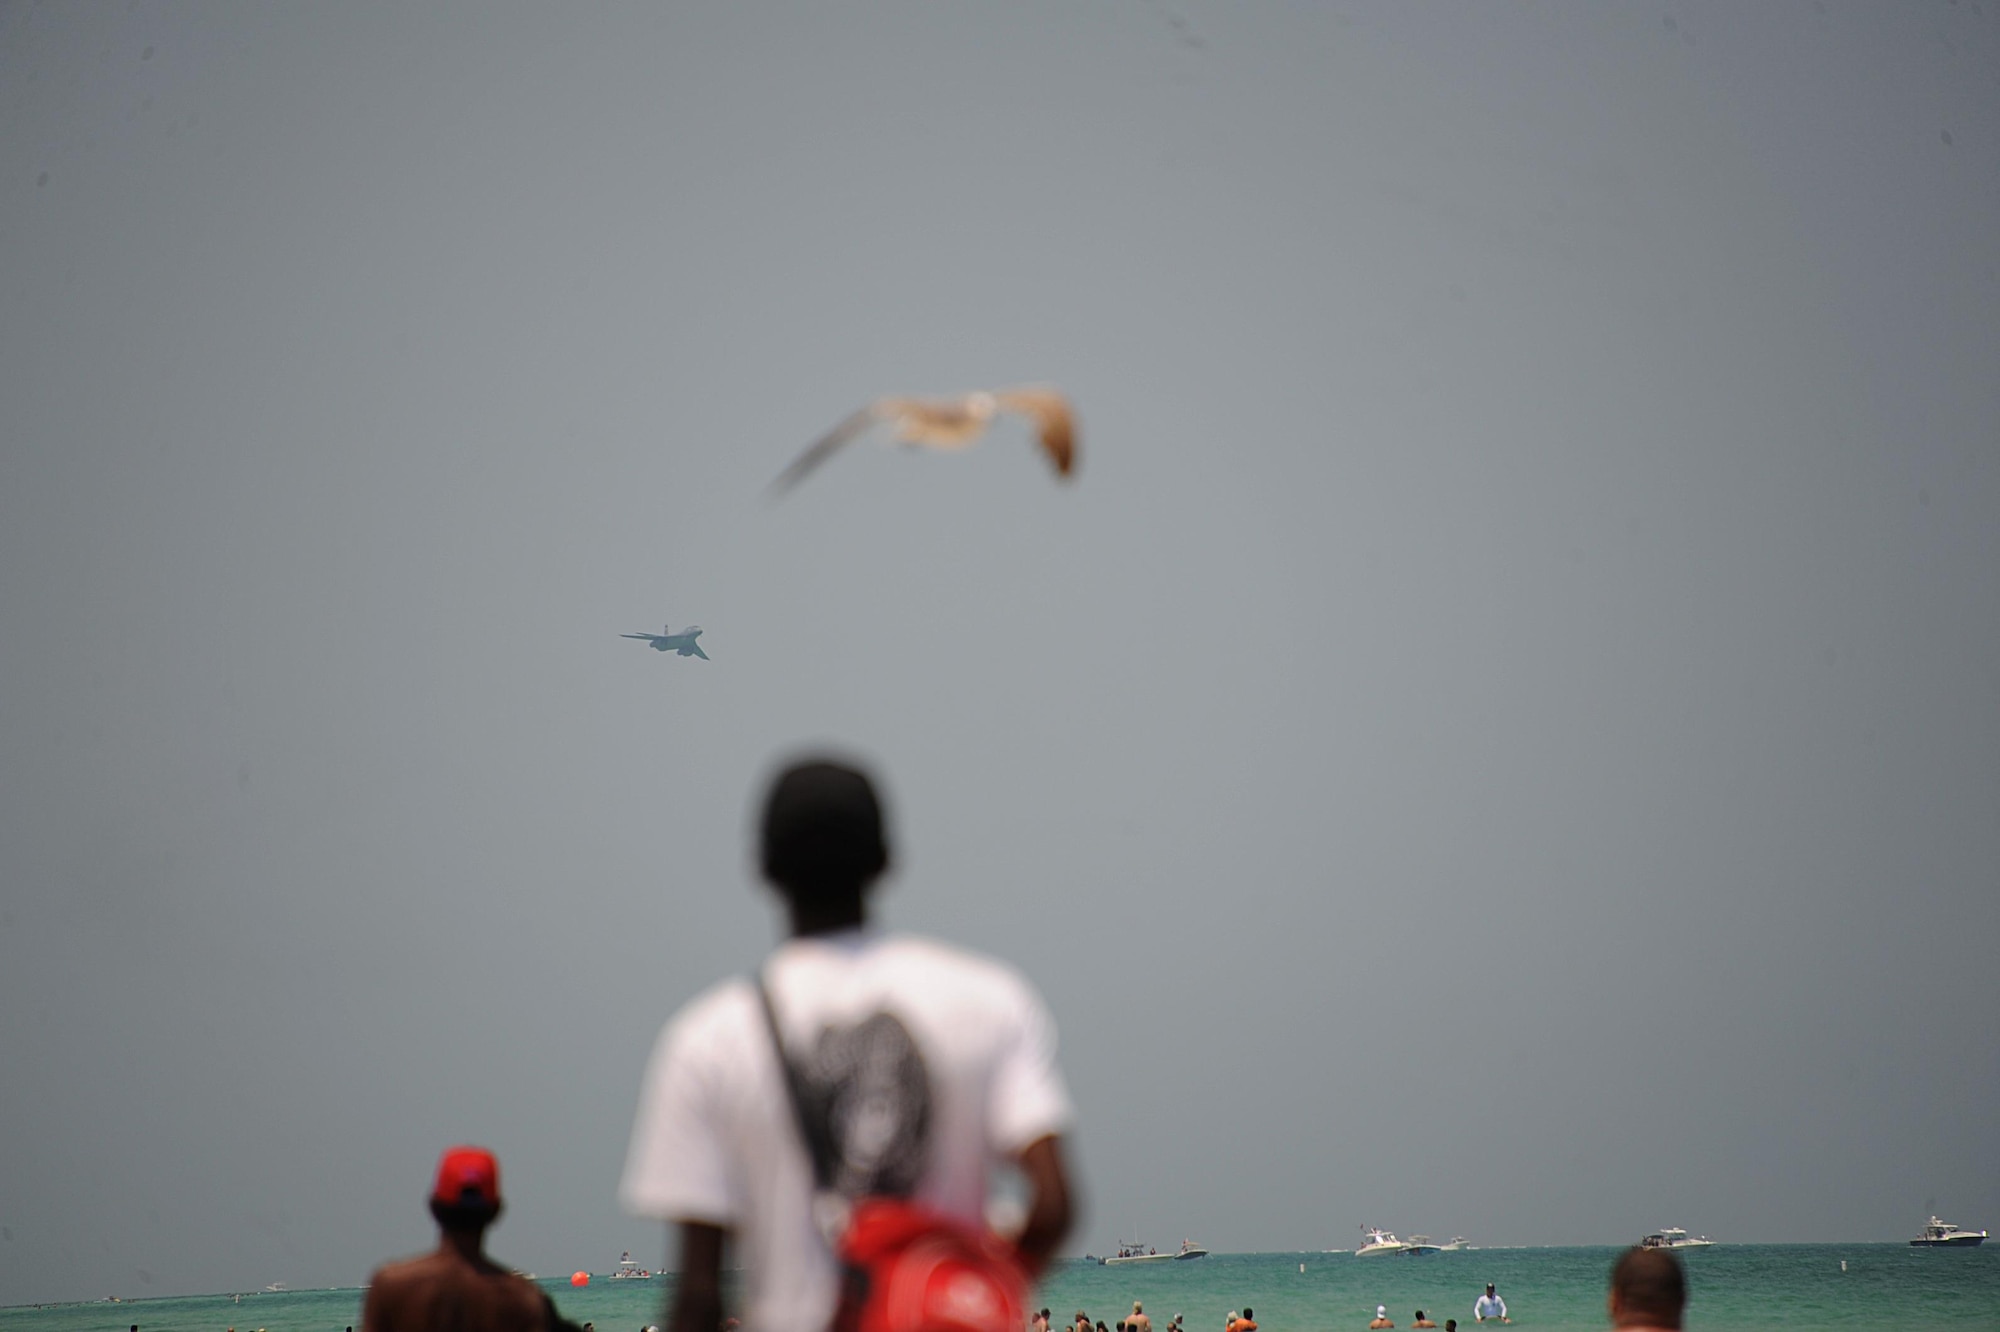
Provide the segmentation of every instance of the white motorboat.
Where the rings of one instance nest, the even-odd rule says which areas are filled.
[[[1923,1234],[1908,1241],[1912,1247],[1972,1247],[1981,1244],[1988,1237],[1985,1229],[1975,1232],[1962,1229],[1958,1226],[1942,1222],[1937,1216],[1931,1216],[1924,1228]]]
[[[1640,1248],[1676,1250],[1693,1249],[1712,1247],[1714,1242],[1705,1236],[1690,1237],[1683,1228],[1665,1228],[1660,1231],[1648,1234],[1641,1239]]]
[[[1441,1247],[1433,1243],[1428,1235],[1413,1234],[1404,1247],[1403,1252],[1406,1256],[1422,1256],[1436,1253],[1441,1251]]]
[[[1177,1255],[1171,1253],[1159,1253],[1157,1250],[1137,1242],[1128,1243],[1120,1241],[1116,1255],[1104,1258],[1103,1265],[1115,1265],[1137,1263],[1174,1261]]]
[[[1440,1246],[1440,1251],[1448,1251],[1455,1252],[1469,1250],[1473,1247],[1465,1237],[1454,1236],[1444,1244]]]
[[[630,1251],[624,1251],[616,1269],[608,1275],[608,1279],[639,1280],[651,1280],[655,1273],[640,1266],[631,1256]]]
[[[1363,1226],[1363,1231],[1368,1235],[1368,1241],[1354,1252],[1357,1257],[1403,1253],[1408,1246],[1391,1233],[1378,1228]]]
[[[1179,1251],[1172,1256],[1177,1260],[1186,1260],[1206,1257],[1209,1251],[1190,1239],[1184,1239]]]

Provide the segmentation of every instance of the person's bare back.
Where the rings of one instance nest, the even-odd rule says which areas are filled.
[[[384,1266],[375,1273],[364,1307],[362,1332],[546,1332],[552,1321],[548,1301],[537,1286],[482,1257],[470,1259],[446,1246],[426,1255]]]
[[[461,1146],[448,1149],[441,1157],[429,1207],[441,1230],[438,1249],[421,1256],[385,1265],[373,1274],[363,1308],[362,1332],[558,1332],[566,1327],[548,1296],[531,1282],[488,1259],[483,1250],[483,1236],[502,1209],[497,1159],[484,1148]]]

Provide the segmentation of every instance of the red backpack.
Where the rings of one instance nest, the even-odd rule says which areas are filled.
[[[830,1332],[1021,1332],[1029,1279],[1013,1246],[992,1233],[902,1197],[867,1196],[852,1201],[834,1250],[841,1269],[840,1298]],[[817,1151],[799,1071],[785,1050],[768,988],[759,983],[760,1000],[796,1120],[814,1168],[817,1188],[827,1189],[829,1170],[824,1152]]]

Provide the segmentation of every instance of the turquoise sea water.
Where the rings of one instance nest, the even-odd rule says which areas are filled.
[[[1349,1254],[1221,1254],[1186,1262],[1109,1267],[1077,1261],[1060,1265],[1046,1276],[1037,1303],[1051,1308],[1060,1323],[1082,1308],[1111,1327],[1139,1299],[1159,1329],[1178,1312],[1191,1332],[1220,1332],[1225,1314],[1252,1305],[1262,1332],[1333,1332],[1365,1328],[1379,1303],[1404,1330],[1420,1306],[1441,1326],[1449,1316],[1468,1326],[1472,1305],[1488,1280],[1496,1283],[1518,1328],[1542,1332],[1575,1332],[1605,1328],[1605,1280],[1619,1249],[1607,1248],[1492,1249],[1424,1256],[1356,1258]],[[1960,1250],[1918,1250],[1903,1244],[1722,1246],[1683,1255],[1692,1293],[1686,1327],[1727,1332],[1776,1329],[2000,1329],[2000,1246]],[[0,1309],[0,1332],[122,1332],[135,1322],[145,1332],[334,1332],[359,1323],[359,1289],[193,1297]],[[600,1278],[583,1290],[558,1281],[544,1282],[567,1318],[594,1322],[599,1332],[630,1332],[660,1321],[672,1280],[612,1281]]]

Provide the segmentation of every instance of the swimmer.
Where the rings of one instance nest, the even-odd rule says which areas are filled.
[[[1427,1319],[1424,1310],[1416,1309],[1413,1328],[1435,1328],[1437,1324]]]
[[[1387,1317],[1386,1305],[1378,1305],[1375,1318],[1367,1325],[1371,1329],[1393,1329],[1396,1325]]]

